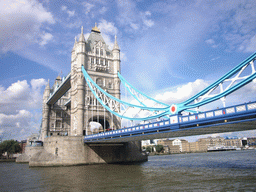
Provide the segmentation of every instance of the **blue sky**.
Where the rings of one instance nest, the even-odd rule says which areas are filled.
[[[69,0],[65,1],[57,0],[53,1],[45,0],[2,0],[0,4],[0,128],[0,135],[4,138],[24,139],[32,133],[37,133],[41,122],[42,99],[43,88],[49,78],[51,86],[58,74],[67,75],[70,70],[70,54],[74,43],[74,39],[80,32],[81,25],[87,38],[96,21],[106,42],[112,50],[115,34],[121,51],[121,70],[123,76],[132,84],[144,92],[169,104],[179,102],[191,96],[219,78],[246,58],[256,51],[256,1],[248,1],[225,0],[217,1],[204,1],[200,0],[194,1],[148,1],[144,0],[130,1],[103,1],[99,0],[89,1]],[[252,83],[242,90],[227,98],[227,103],[238,103],[255,99],[256,85]],[[241,136],[256,136],[256,131],[229,134]]]

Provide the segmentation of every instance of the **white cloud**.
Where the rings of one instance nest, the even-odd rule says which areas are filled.
[[[61,6],[61,10],[64,11],[68,10],[67,9],[67,6]]]
[[[46,45],[47,44],[53,39],[53,35],[51,33],[43,32],[43,34],[41,36],[41,40],[39,44],[42,46]]]
[[[213,39],[209,39],[205,41],[207,44],[214,44],[215,42]]]
[[[121,61],[127,61],[128,60],[125,53],[121,52],[120,51],[120,55]]]
[[[43,91],[42,89],[46,84],[45,79],[32,79],[28,84],[26,80],[22,81],[18,81],[14,83],[7,88],[0,86],[0,96],[1,94],[0,101],[0,125],[3,135],[11,135],[11,138],[19,139],[23,138],[24,139],[33,132],[37,132],[40,127],[40,122],[41,116]]]
[[[135,30],[139,29],[139,24],[134,23],[130,23],[130,27]]]
[[[32,79],[31,81],[31,85],[33,90],[41,89],[42,87],[46,85],[46,83],[45,79],[41,78],[39,79]]]
[[[114,45],[114,42],[110,39],[113,39],[114,35],[116,35],[118,33],[118,29],[116,28],[114,23],[113,22],[109,22],[103,19],[102,19],[98,25],[98,27],[102,33],[102,35],[107,45],[109,45],[109,48],[112,49]]]
[[[0,50],[2,52],[6,52],[14,50],[18,50],[29,44],[32,44],[38,42],[37,38],[43,24],[46,23],[51,24],[56,23],[51,13],[46,10],[41,3],[38,3],[38,1],[32,0],[25,0],[21,1],[12,0],[8,1],[0,1],[0,11],[2,16],[0,18],[0,29],[1,27],[0,36],[1,41]]]
[[[28,121],[32,116],[32,115],[29,111],[25,110],[19,110],[16,114],[8,115],[1,113],[0,114],[0,124],[3,128],[4,126],[9,127],[15,127],[19,128],[22,123],[22,126],[28,126]]]
[[[83,5],[85,8],[85,14],[89,14],[90,13],[92,9],[95,5],[87,2],[84,2]]]
[[[221,3],[217,3],[213,5],[202,2],[206,9],[209,14],[207,15],[212,21],[212,27],[210,28],[213,32],[215,42],[225,47],[229,51],[252,52],[256,51],[255,42],[256,18],[256,14],[254,8],[256,5],[256,1],[222,1]],[[215,43],[211,45],[216,45],[216,43]]]
[[[213,39],[207,39],[205,42],[213,48],[217,48],[218,46]]]
[[[98,27],[101,31],[103,33],[111,35],[116,35],[118,33],[118,29],[116,28],[114,23],[112,22],[107,22],[106,20],[102,19],[98,26]]]
[[[65,12],[70,16],[68,17],[73,17],[75,15],[75,11],[73,10],[74,11],[70,11],[68,8],[67,10],[67,6],[61,6],[61,10]]]
[[[151,12],[147,11],[145,13],[141,13],[142,17],[142,20],[145,26],[146,25],[148,27],[152,27],[154,25],[154,21],[150,19],[147,18],[151,16]]]
[[[255,52],[256,50],[256,35],[255,35],[250,39],[248,41],[244,46],[245,47],[244,50],[246,52]]]
[[[169,104],[174,103],[179,103],[191,97],[202,90],[208,86],[208,83],[201,79],[197,79],[196,81],[187,83],[188,84],[180,85],[170,91],[166,91],[160,94],[157,94],[155,98],[155,99]]]
[[[99,12],[101,14],[105,14],[107,10],[107,8],[106,7],[102,7]]]
[[[132,30],[137,30],[139,27],[139,23],[138,23],[140,19],[139,16],[138,11],[136,8],[136,4],[133,2],[129,0],[124,1],[118,0],[117,3],[119,11],[119,15],[117,17],[118,20],[121,25],[128,27],[127,29],[129,32],[132,28]]]
[[[70,11],[68,10],[67,12],[69,16],[69,17],[73,17],[75,15],[75,11],[73,10],[74,11]]]
[[[0,101],[1,105],[11,103],[17,101],[17,100],[22,102],[24,99],[25,101],[29,94],[29,85],[28,85],[26,80],[22,80],[24,81],[18,81],[15,83],[14,83],[9,87],[5,90],[4,90],[3,86],[0,90],[0,96],[1,94]]]
[[[28,84],[26,80],[20,81],[16,81],[18,82],[14,83],[6,89],[0,86],[0,96],[1,94],[0,101],[0,111],[6,114],[13,114],[20,110],[25,110],[41,108],[42,103],[42,99],[41,94],[42,88],[46,83],[47,82],[43,79],[32,79],[30,85]]]

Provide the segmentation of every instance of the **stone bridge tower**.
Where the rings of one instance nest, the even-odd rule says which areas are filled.
[[[47,84],[43,97],[43,114],[41,132],[41,139],[44,145],[39,147],[28,146],[28,150],[18,158],[18,162],[29,162],[29,166],[54,166],[111,163],[116,163],[142,161],[146,161],[148,156],[141,154],[141,145],[139,141],[131,141],[124,143],[110,145],[103,145],[95,146],[83,142],[83,135],[87,135],[96,131],[91,129],[88,122],[95,121],[101,124],[101,129],[119,129],[121,125],[121,120],[104,109],[98,102],[88,87],[80,67],[83,65],[90,76],[100,87],[116,98],[120,98],[120,84],[118,76],[118,71],[120,71],[120,50],[115,36],[115,42],[112,50],[109,49],[104,40],[99,29],[95,26],[92,30],[87,40],[85,40],[82,27],[78,42],[76,39],[72,50],[71,63],[71,74],[62,80],[60,76],[57,77],[52,88]]]
[[[90,34],[87,40],[85,40],[82,27],[79,39],[75,41],[71,57],[71,88],[70,92],[71,98],[71,122],[69,134],[71,136],[79,136],[91,134],[94,130],[91,129],[90,124],[93,121],[101,124],[99,131],[103,131],[103,129],[119,129],[121,125],[120,118],[114,116],[102,107],[90,90],[84,78],[81,68],[82,64],[90,76],[100,87],[115,97],[120,98],[120,81],[117,73],[120,72],[120,50],[115,36],[115,40],[113,50],[109,49],[104,40],[98,27],[95,25]]]

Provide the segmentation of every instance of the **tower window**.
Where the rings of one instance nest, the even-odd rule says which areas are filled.
[[[103,49],[100,49],[100,56],[103,56]]]
[[[97,85],[101,87],[103,87],[103,79],[99,78],[96,80]]]
[[[99,55],[99,48],[96,48],[96,55]]]

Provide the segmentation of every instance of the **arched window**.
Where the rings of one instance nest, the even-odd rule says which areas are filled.
[[[101,87],[103,87],[103,79],[102,78],[98,78],[96,81],[96,84]]]

